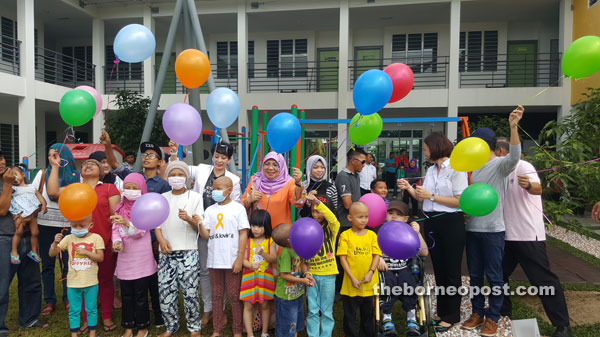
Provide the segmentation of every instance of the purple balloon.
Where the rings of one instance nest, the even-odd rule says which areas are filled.
[[[294,252],[303,259],[308,260],[315,256],[322,248],[324,240],[324,233],[320,224],[312,218],[307,217],[296,220],[290,229],[289,236],[290,243]]]
[[[132,224],[138,229],[149,230],[156,228],[166,221],[170,212],[170,207],[166,198],[160,194],[152,192],[150,192],[139,197],[132,206],[130,219]]]
[[[374,228],[380,225],[385,221],[387,213],[387,207],[384,200],[380,195],[373,193],[367,193],[360,198],[360,201],[366,204],[368,208],[369,217],[368,221],[367,226]]]
[[[394,259],[407,259],[413,257],[417,254],[420,247],[420,240],[416,231],[406,223],[399,221],[393,221],[386,223],[380,228],[377,236],[379,246],[384,253]]]
[[[200,115],[197,110],[188,104],[182,103],[176,103],[167,109],[164,114],[162,120],[163,128],[168,137],[177,143],[183,145],[192,145],[200,137],[202,130],[202,121]]]

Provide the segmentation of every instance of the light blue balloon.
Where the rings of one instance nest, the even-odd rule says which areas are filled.
[[[372,69],[365,72],[359,77],[354,86],[353,93],[353,101],[357,112],[363,115],[370,115],[375,113],[382,109],[389,101],[392,95],[393,89],[393,83],[389,76],[383,70]]]
[[[240,102],[236,93],[228,88],[218,88],[210,93],[206,104],[208,117],[214,125],[219,128],[226,128],[233,124],[238,117],[240,110]]]
[[[133,63],[142,62],[153,55],[156,45],[155,37],[149,29],[142,25],[138,24],[129,24],[121,29],[116,36],[113,44],[113,48],[115,55],[118,55],[118,59],[126,62]]]
[[[301,126],[298,118],[289,113],[279,113],[270,120],[267,127],[267,136],[268,142],[272,150],[278,153],[284,153],[292,149],[297,143],[300,137],[301,131]]]

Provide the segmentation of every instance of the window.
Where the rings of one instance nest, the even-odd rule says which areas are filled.
[[[598,3],[599,0],[589,0],[588,6],[590,7],[597,3]]]
[[[0,124],[0,149],[2,152],[6,161],[7,166],[14,166],[19,164],[19,144],[18,125],[6,124]]]
[[[414,73],[429,72],[437,72],[437,55],[438,33],[413,33],[411,34],[397,34],[392,36],[392,58],[393,62],[403,62],[410,66]]]
[[[226,79],[237,79],[238,63],[238,48],[237,41],[225,42],[217,42],[217,78]],[[254,76],[254,41],[248,41],[248,77],[253,78]]]
[[[267,77],[279,77],[279,40],[267,40]]]
[[[466,71],[470,72],[491,71],[497,71],[498,43],[498,31],[472,31],[470,32],[460,32],[459,53],[459,71],[462,72]]]
[[[248,41],[248,78],[254,78],[254,61],[255,63],[254,54],[254,41]]]
[[[118,64],[113,73],[113,80],[117,79],[120,80],[142,80],[142,62],[136,63],[130,63],[121,61]],[[105,47],[105,68],[106,80],[109,81],[111,72],[113,68],[114,64],[115,57],[112,44]]]
[[[278,77],[279,75],[282,77],[306,77],[308,73],[307,50],[307,39],[288,39],[280,41],[274,40],[267,40],[267,77]],[[280,74],[279,73],[279,68],[281,69]]]
[[[73,47],[62,47],[62,73],[64,81],[73,81],[73,77],[75,76],[77,81],[92,81],[93,76],[92,55],[92,46],[77,46]]]
[[[17,22],[5,17],[1,17],[1,42],[3,47],[2,50],[2,61],[11,62],[16,62],[16,55],[15,51],[17,47]]]

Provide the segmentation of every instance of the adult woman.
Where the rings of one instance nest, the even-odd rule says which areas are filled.
[[[111,172],[111,167],[107,161],[107,154],[103,151],[97,151],[90,154],[89,159],[94,159],[102,164],[103,176],[102,183],[114,184],[119,191],[123,192],[123,180],[118,176],[115,173]]]
[[[92,213],[92,217],[93,225],[89,232],[98,234],[103,238],[105,246],[104,259],[98,266],[99,292],[104,330],[111,331],[117,328],[112,319],[114,295],[113,275],[115,268],[115,261],[112,252],[112,244],[111,239],[112,225],[109,217],[114,213],[114,209],[120,201],[120,194],[115,185],[101,183],[104,171],[101,163],[94,159],[89,159],[83,162],[81,172],[82,182],[92,187],[96,192],[98,199],[96,208]],[[52,169],[47,182],[48,194],[55,199],[58,198],[64,187],[59,187],[58,171],[60,164],[60,159],[56,150],[50,150],[49,159]],[[84,324],[82,331],[87,329]]]
[[[367,157],[368,157],[368,161],[370,161],[372,165],[376,168],[376,176],[379,177],[381,173],[381,168],[379,164],[376,160],[376,159],[372,153],[369,153]]]
[[[328,181],[328,169],[326,160],[322,156],[314,155],[309,157],[306,164],[306,179],[302,184],[308,194],[310,191],[316,191],[316,197],[327,206],[330,210],[335,211],[337,210],[337,203],[338,199],[336,186]],[[309,204],[305,204],[300,211],[300,217],[311,217],[311,208]]]
[[[302,173],[299,169],[293,167],[293,178],[289,176],[285,160],[282,155],[274,152],[270,152],[265,157],[262,166],[262,171],[256,173],[252,178],[241,199],[246,209],[250,211],[254,208],[267,210],[271,216],[273,229],[282,223],[291,223],[291,215],[290,204],[298,208],[304,205],[297,201],[301,199],[303,188],[301,183]]]
[[[62,215],[59,209],[57,199],[51,199],[48,194],[46,185],[49,176],[52,171],[52,167],[49,163],[47,169],[39,171],[32,183],[32,186],[37,187],[42,194],[46,201],[48,213],[44,214],[41,211],[38,215],[39,234],[39,249],[42,262],[42,271],[43,295],[46,305],[42,308],[41,315],[49,315],[54,312],[57,300],[55,289],[55,272],[56,258],[48,255],[50,246],[54,240],[55,235],[62,232],[65,235],[69,234],[70,228],[68,222]],[[80,174],[76,166],[74,157],[68,147],[60,143],[56,143],[50,147],[50,151],[59,151],[61,164],[58,168],[59,187],[67,186],[72,183],[79,182],[80,178]],[[62,298],[64,305],[68,307],[67,291],[66,284],[66,277],[68,269],[68,254],[63,254],[61,266],[62,270],[63,297]]]
[[[459,207],[459,197],[468,185],[467,173],[454,171],[450,166],[449,157],[453,148],[452,143],[442,133],[433,133],[424,139],[424,152],[429,161],[435,164],[427,170],[423,185],[415,188],[405,179],[398,180],[398,187],[408,192],[411,196],[419,201],[423,201],[423,212],[426,216],[424,228],[426,233],[431,233],[433,240],[427,235],[428,246],[433,246],[430,251],[436,281],[436,285],[445,287],[452,286],[461,287],[461,266],[465,240],[465,227],[463,214]],[[460,321],[460,295],[450,296],[437,296],[437,321],[436,331],[441,332],[449,330],[456,323]]]
[[[420,182],[418,165],[417,164],[417,160],[413,158],[409,162],[408,166],[405,171],[406,171],[405,177],[408,181],[411,186],[417,185]],[[411,215],[416,216],[418,209],[418,200],[411,196],[410,193],[404,193],[403,197],[403,201],[408,205],[410,200],[412,206],[411,207]]]

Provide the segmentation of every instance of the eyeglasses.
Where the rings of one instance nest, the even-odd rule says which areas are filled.
[[[97,166],[97,164],[93,162],[84,162],[82,165],[82,167],[84,167]]]
[[[151,153],[144,153],[140,155],[142,156],[140,157],[145,158],[152,159],[156,159],[159,157],[155,154]]]
[[[358,161],[363,165],[365,165],[366,164],[366,160],[361,160],[363,161],[358,160],[358,158],[353,158],[353,159]]]

